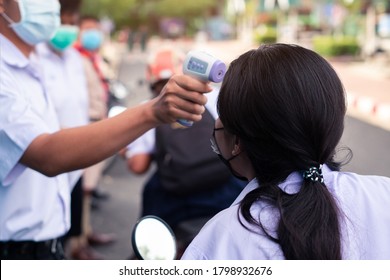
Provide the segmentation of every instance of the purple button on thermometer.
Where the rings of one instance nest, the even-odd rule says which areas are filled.
[[[191,76],[197,79],[205,82],[209,82],[220,83],[223,79],[226,72],[226,65],[220,60],[203,51],[190,51],[187,55],[183,65],[183,73]],[[179,123],[183,125],[188,127],[192,126],[193,122],[185,120],[178,120]]]

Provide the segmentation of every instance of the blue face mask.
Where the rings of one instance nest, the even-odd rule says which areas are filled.
[[[35,45],[41,42],[49,41],[53,36],[55,32],[60,25],[60,5],[58,0],[18,0],[19,9],[21,18],[20,22],[15,22],[4,13],[0,14],[10,23],[10,26],[19,37],[25,42],[30,45]]]
[[[98,49],[99,49],[103,42],[103,36],[102,32],[96,29],[89,29],[91,30],[86,30],[82,32],[81,37],[81,43],[82,47],[90,51],[94,51]]]
[[[78,34],[79,30],[77,26],[69,25],[61,25],[57,30],[54,36],[50,41],[50,45],[56,50],[59,51],[63,51],[72,45],[77,39]]]

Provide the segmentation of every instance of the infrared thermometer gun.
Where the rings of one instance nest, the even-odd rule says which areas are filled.
[[[203,51],[190,51],[187,55],[184,62],[183,67],[183,72],[185,75],[189,75],[201,81],[208,82],[220,83],[223,79],[226,72],[226,65],[220,60]],[[177,121],[182,125],[188,127],[192,126],[193,122],[181,119]]]

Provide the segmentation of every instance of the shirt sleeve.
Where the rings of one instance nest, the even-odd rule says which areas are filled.
[[[200,252],[196,246],[190,244],[186,249],[184,253],[181,258],[181,260],[208,260],[206,256],[201,252]]]
[[[126,157],[126,158],[130,158],[138,154],[151,154],[154,152],[155,146],[155,129],[151,129],[134,141],[127,146]]]
[[[25,167],[18,164],[20,159],[27,148],[36,137],[50,131],[40,115],[35,112],[32,106],[25,97],[15,78],[6,70],[4,65],[0,65],[4,69],[1,69],[0,90],[0,159],[0,181],[3,186],[12,184],[17,177],[24,171]]]

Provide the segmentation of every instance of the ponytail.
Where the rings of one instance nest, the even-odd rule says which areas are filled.
[[[338,260],[342,258],[341,253],[341,236],[339,222],[340,213],[336,203],[333,197],[324,184],[319,181],[314,181],[304,180],[299,192],[295,194],[289,194],[285,192],[276,185],[262,185],[247,195],[241,203],[240,208],[241,213],[245,220],[262,228],[269,238],[276,242],[280,245],[286,259],[297,260]],[[251,205],[260,198],[267,200],[278,210],[280,217],[279,223],[277,229],[277,239],[267,232],[269,229],[251,215],[250,210]]]

